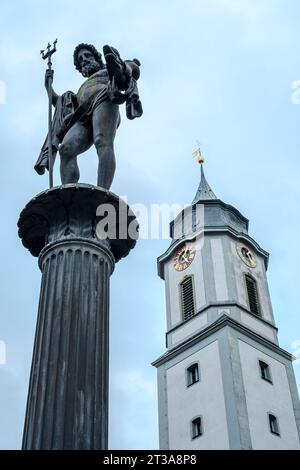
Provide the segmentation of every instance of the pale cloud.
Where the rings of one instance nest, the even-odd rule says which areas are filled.
[[[34,62],[39,52],[32,47],[29,47],[20,49],[20,45],[13,42],[11,37],[5,37],[1,39],[0,60],[1,66],[6,65],[14,68],[26,64]]]
[[[222,15],[225,21],[229,19],[234,20],[241,30],[241,39],[245,46],[252,47],[274,46],[275,43],[291,44],[293,37],[293,33],[289,27],[282,18],[281,11],[286,7],[286,2],[281,0],[203,0],[200,2],[196,0],[191,0],[192,6],[200,12],[215,15]]]
[[[24,389],[24,377],[21,370],[13,369],[6,366],[0,366],[0,381],[1,385],[0,390],[1,427],[1,432],[0,449],[19,449],[21,446],[21,441],[24,416],[24,400],[25,396]],[[6,406],[8,402],[10,406]]]
[[[6,343],[2,340],[0,340],[0,365],[2,365],[6,364]]]
[[[147,377],[146,372],[138,369],[129,370],[117,373],[112,373],[111,377],[110,394],[111,398],[110,417],[110,441],[109,448],[114,449],[141,449],[158,448],[158,439],[157,435],[158,427],[158,416],[156,403],[157,397],[155,379],[154,381],[155,373],[153,369]]]
[[[6,85],[4,81],[2,80],[0,80],[0,104],[6,104]]]
[[[144,402],[151,401],[156,399],[156,387],[152,380],[139,370],[129,370],[131,371],[121,372],[113,375],[111,382],[111,386],[114,391],[120,392],[133,393],[143,397]]]
[[[211,0],[212,7],[222,8],[227,12],[238,15],[251,22],[256,22],[261,20],[264,15],[266,11],[267,5],[270,6],[270,2],[263,0]]]

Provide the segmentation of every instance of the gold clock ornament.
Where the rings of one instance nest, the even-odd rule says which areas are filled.
[[[196,252],[195,248],[190,244],[185,244],[177,251],[174,257],[173,263],[174,269],[178,271],[182,271],[186,269],[192,262],[195,256]]]
[[[254,255],[252,250],[247,246],[243,243],[237,243],[236,248],[238,254],[242,261],[248,266],[253,268],[256,267],[257,263],[257,261]]]

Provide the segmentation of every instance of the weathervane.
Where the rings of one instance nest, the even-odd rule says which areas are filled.
[[[202,165],[204,162],[204,156],[202,155],[200,147],[201,145],[198,140],[196,142],[198,147],[193,153],[193,157],[197,157],[198,163]]]
[[[49,169],[49,187],[52,188],[53,186],[53,166],[52,143],[52,130],[51,132],[52,124],[52,85],[54,72],[52,68],[52,64],[51,59],[52,56],[56,51],[57,38],[53,44],[52,50],[49,42],[46,49],[40,51],[43,60],[48,59],[47,66],[48,66],[47,73],[47,87],[49,103],[48,108],[48,147]]]

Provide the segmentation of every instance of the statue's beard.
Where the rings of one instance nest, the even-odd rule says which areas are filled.
[[[98,62],[90,62],[88,63],[87,63],[83,66],[81,71],[83,76],[85,77],[89,77],[95,73],[100,70],[100,66]]]

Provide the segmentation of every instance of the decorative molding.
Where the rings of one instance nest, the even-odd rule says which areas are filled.
[[[251,316],[251,318],[255,318],[256,320],[260,321],[270,327],[277,332],[278,332],[278,328],[273,324],[266,320],[254,314],[248,309],[244,306],[240,304],[239,303],[222,301],[223,302],[219,302],[213,303],[208,304],[200,310],[194,315],[188,319],[178,324],[171,329],[167,331],[166,335],[173,332],[184,325],[188,322],[193,320],[193,319],[207,310],[211,308],[215,308],[215,307],[219,308],[221,307],[222,308],[235,307],[240,309]]]
[[[46,245],[42,250],[39,255],[39,266],[42,271],[45,258],[54,250],[52,249],[60,249],[60,251],[72,251],[79,248],[83,249],[90,251],[94,247],[97,252],[101,252],[110,259],[110,263],[112,267],[112,273],[115,265],[115,260],[110,249],[109,242],[105,240],[98,242],[94,242],[87,238],[79,237],[75,238],[71,237],[67,237],[59,241],[55,241]]]
[[[184,342],[168,351],[152,363],[153,366],[158,367],[189,348],[203,339],[210,336],[224,327],[228,326],[242,333],[278,354],[291,361],[294,358],[291,354],[281,348],[271,341],[231,318],[226,315],[222,315],[220,318],[199,333],[189,338]]]

